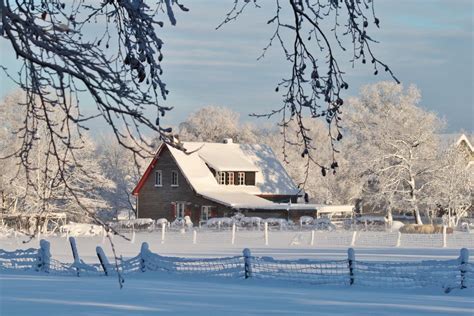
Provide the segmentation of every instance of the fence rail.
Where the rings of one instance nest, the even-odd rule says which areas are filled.
[[[71,245],[75,260],[72,264],[63,263],[51,258],[48,241],[42,240],[39,249],[18,250],[11,252],[0,250],[0,271],[34,271],[58,275],[89,275],[96,276],[117,274],[130,275],[138,273],[157,272],[163,272],[177,274],[188,274],[213,277],[268,279],[301,282],[322,285],[356,285],[374,287],[386,287],[409,288],[437,286],[444,288],[447,293],[455,288],[474,288],[474,264],[469,263],[469,254],[467,248],[462,248],[458,259],[448,260],[430,260],[415,262],[373,262],[357,260],[353,248],[348,248],[348,257],[344,260],[312,260],[308,259],[292,260],[280,260],[269,257],[252,256],[251,251],[246,248],[241,256],[218,258],[187,258],[162,256],[151,251],[147,243],[143,243],[139,254],[135,257],[124,260],[120,259],[118,264],[110,264],[101,247],[96,247],[99,264],[87,264],[80,259],[75,240],[71,236]]]

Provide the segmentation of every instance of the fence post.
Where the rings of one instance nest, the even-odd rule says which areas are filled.
[[[401,245],[401,235],[402,235],[400,231],[399,230],[397,238],[396,247],[400,247]]]
[[[193,233],[193,244],[197,244],[197,232],[194,228]]]
[[[166,223],[162,222],[161,227],[162,225],[161,230],[161,243],[163,244],[165,241],[165,235],[166,227]],[[143,244],[142,245],[143,247]]]
[[[354,277],[355,259],[355,253],[353,248],[349,248],[348,251],[348,262],[350,281],[350,285],[353,285],[354,283],[355,277]]]
[[[103,269],[106,276],[108,276],[109,270],[108,272],[108,267],[110,266],[109,262],[103,250],[100,246],[97,246],[96,248],[96,252],[100,263]]]
[[[245,279],[253,277],[252,276],[251,257],[251,252],[249,248],[245,248],[243,251],[244,261],[244,271]]]
[[[356,239],[357,235],[357,231],[354,231],[353,234],[351,242],[351,247],[355,246]]]
[[[39,248],[38,254],[37,271],[42,271],[48,273],[49,273],[50,263],[51,254],[50,253],[50,243],[47,241],[42,239],[41,241],[40,239],[40,250]]]
[[[460,288],[462,289],[467,288],[467,276],[468,270],[469,254],[469,250],[466,248],[462,248],[460,252],[460,268],[461,280]]]
[[[236,227],[235,223],[233,223],[232,226],[232,235],[231,244],[234,245],[235,241]]]
[[[268,246],[268,224],[266,221],[264,224],[264,235],[265,245]]]
[[[71,236],[70,238],[69,236],[69,240],[71,247],[72,251],[74,260],[74,265],[76,266],[77,276],[79,276],[79,268],[80,260],[79,255],[77,249],[75,238]]]
[[[140,254],[140,270],[143,272],[147,271],[146,270],[146,259],[145,261],[146,256],[149,251],[149,246],[147,242],[143,242],[141,247]]]
[[[133,223],[132,226],[132,234],[131,243],[134,244],[135,242],[135,231]]]
[[[310,245],[313,246],[314,244],[315,231],[313,230],[312,229],[311,234]]]
[[[38,224],[37,229],[37,240],[40,241],[41,241],[41,228]]]
[[[445,248],[447,247],[447,229],[446,225],[443,225],[442,236],[443,234],[443,243],[442,247]]]

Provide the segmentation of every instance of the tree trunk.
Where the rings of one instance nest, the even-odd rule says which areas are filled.
[[[420,214],[420,213],[417,206],[415,204],[414,209],[414,214],[416,222],[416,224],[421,225],[423,224]]]
[[[387,223],[390,230],[391,230],[393,222],[392,208],[390,207],[387,208],[387,213],[386,215],[387,219]]]

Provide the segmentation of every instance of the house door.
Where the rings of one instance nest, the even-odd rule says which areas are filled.
[[[176,218],[180,219],[184,218],[185,214],[185,203],[183,202],[176,202]]]
[[[210,218],[211,210],[211,206],[202,206],[201,209],[200,220],[201,222],[205,222]]]

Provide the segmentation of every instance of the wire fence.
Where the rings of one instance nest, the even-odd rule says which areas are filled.
[[[459,258],[450,260],[430,260],[414,262],[373,262],[356,260],[354,249],[348,248],[348,257],[344,260],[313,260],[309,259],[291,260],[280,260],[270,257],[264,257],[252,256],[250,250],[246,248],[241,256],[217,258],[187,258],[162,256],[151,251],[147,243],[143,243],[139,254],[133,258],[125,259],[120,258],[118,262],[110,263],[101,247],[96,248],[99,263],[91,264],[86,263],[80,259],[74,238],[70,237],[71,246],[75,263],[69,264],[52,259],[49,250],[49,242],[42,240],[39,249],[18,250],[11,252],[0,250],[0,271],[33,271],[46,273],[54,275],[87,276],[113,275],[119,273],[123,275],[152,272],[161,272],[173,274],[182,274],[211,277],[270,279],[287,281],[308,283],[318,285],[355,285],[371,287],[415,288],[424,287],[443,287],[447,293],[456,288],[474,288],[474,264],[469,262],[469,251],[465,248],[461,249]]]

